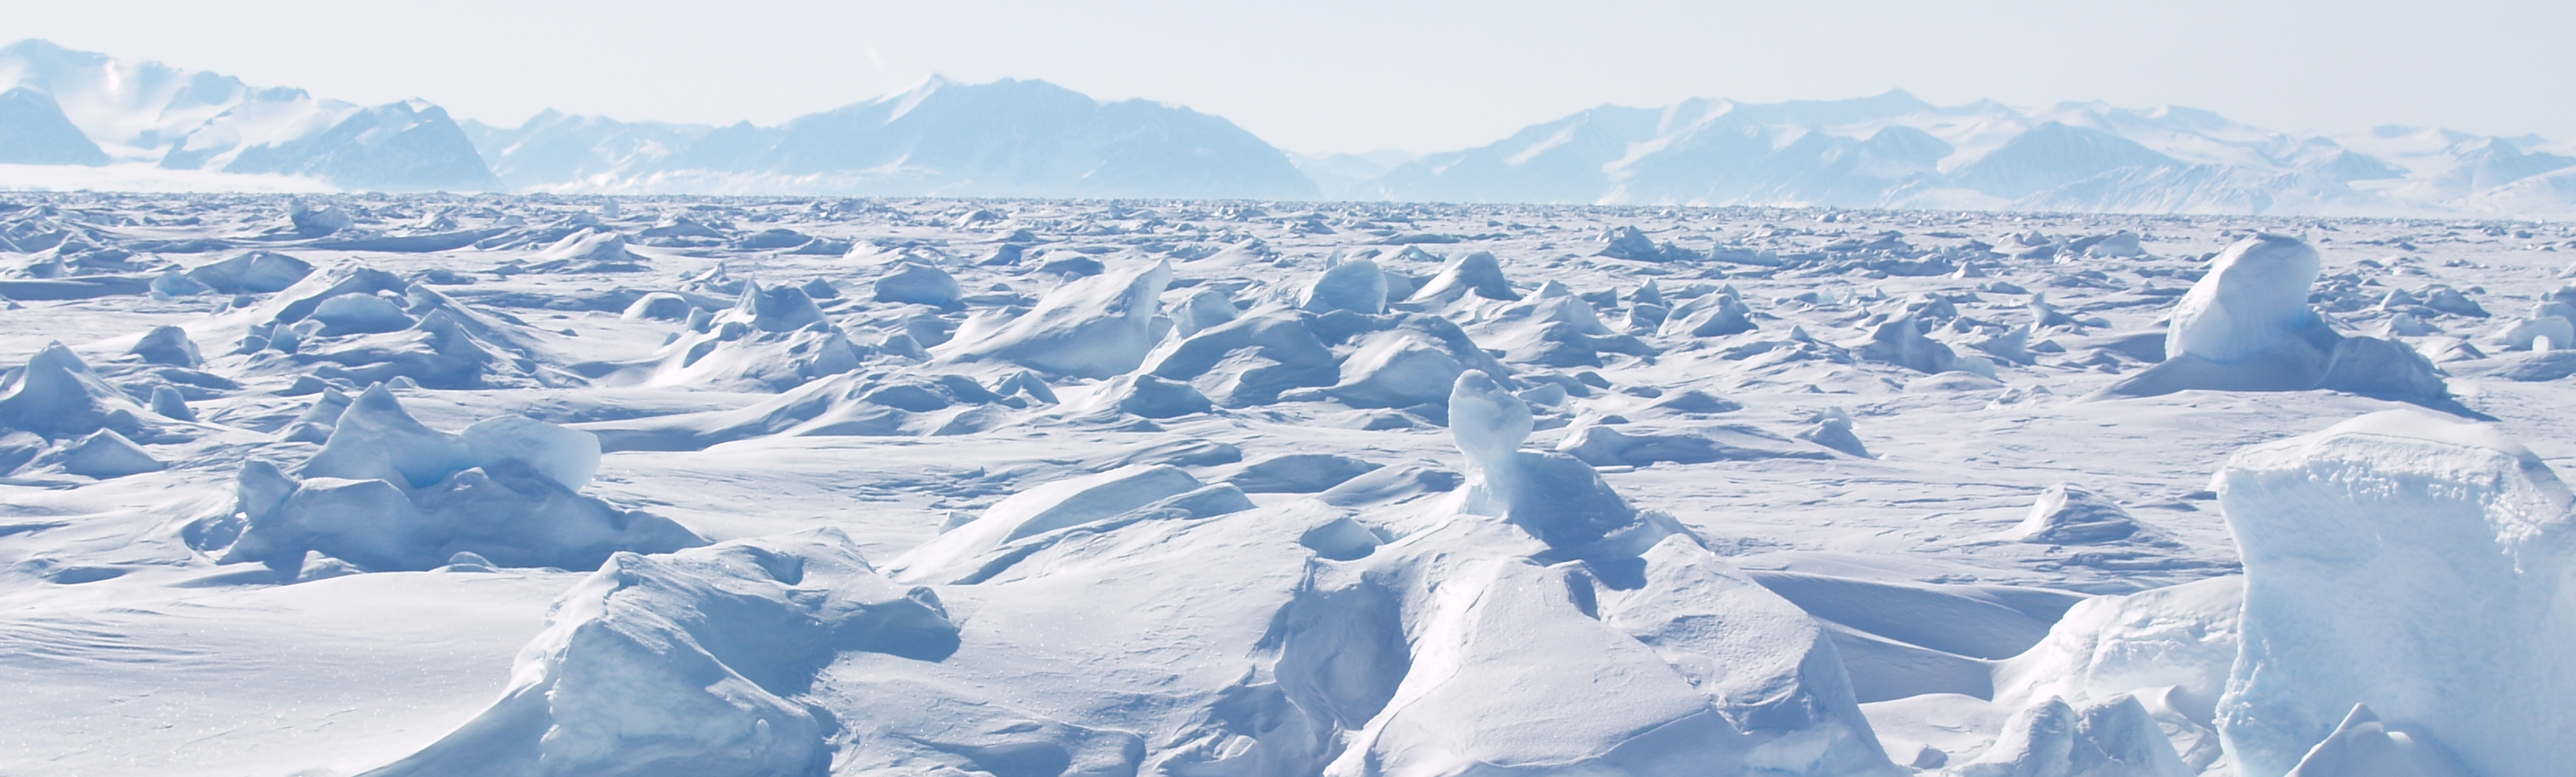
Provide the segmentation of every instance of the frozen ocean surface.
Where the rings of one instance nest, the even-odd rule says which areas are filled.
[[[12,775],[1942,775],[2037,777],[2553,774],[2566,766],[2576,602],[2567,467],[2576,232],[2557,224],[1744,209],[1149,201],[78,193],[0,196],[0,687],[0,773]]]

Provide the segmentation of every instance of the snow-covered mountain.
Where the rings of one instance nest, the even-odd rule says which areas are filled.
[[[2494,138],[2436,129],[2385,127],[2358,137],[2301,136],[2244,125],[2207,111],[2176,107],[2130,110],[2092,101],[2024,111],[1987,101],[1952,107],[1934,106],[1900,90],[1853,100],[1756,104],[1702,98],[1663,108],[1600,107],[1525,129],[1488,146],[1422,157],[1379,178],[1386,199],[1415,200],[1997,209],[2096,212],[2362,215],[2460,213],[2496,216],[2576,214],[2569,180],[2534,180],[2576,164],[2576,158],[2545,152],[2541,138]]]
[[[556,192],[643,193],[768,193],[1033,197],[1144,197],[1308,199],[1318,190],[1284,153],[1223,119],[1172,105],[1140,100],[1103,102],[1043,81],[1006,80],[966,85],[935,76],[910,91],[805,116],[771,128],[742,123],[720,128],[638,123],[547,113],[516,129],[481,129],[486,158],[517,187]]]
[[[438,107],[417,100],[367,108],[336,100],[318,99],[297,88],[253,88],[230,76],[66,49],[46,41],[30,39],[0,47],[0,87],[10,90],[0,100],[0,136],[48,139],[40,147],[9,144],[8,161],[37,164],[147,164],[167,169],[284,174],[319,179],[347,189],[489,191],[501,188],[455,123]],[[58,130],[66,122],[92,146],[85,150]]]

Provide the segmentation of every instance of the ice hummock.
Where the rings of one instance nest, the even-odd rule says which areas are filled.
[[[2561,734],[2576,729],[2576,682],[2560,651],[2524,648],[2576,642],[2576,616],[2567,582],[2576,571],[2570,491],[2536,454],[2485,426],[2445,421],[2410,410],[2369,414],[2305,436],[2245,449],[2230,459],[2215,484],[2246,569],[2242,647],[2218,709],[2218,727],[2246,775],[2285,774],[2359,704],[2451,751],[2475,774],[2543,774],[2576,762],[2576,742]]]
[[[800,700],[822,668],[844,653],[864,651],[932,662],[955,651],[959,633],[935,592],[890,582],[869,566],[853,542],[836,529],[738,541],[664,555],[617,554],[555,603],[547,629],[519,655],[509,687],[490,709],[417,753],[367,773],[370,777],[450,775],[776,775],[817,773],[832,763],[834,722]]]
[[[1031,311],[1006,321],[969,321],[954,340],[933,352],[943,362],[1007,361],[1051,373],[1078,377],[1105,378],[1129,372],[1141,365],[1157,339],[1153,323],[1160,310],[1158,298],[1173,275],[1168,261],[1128,266],[1069,282],[1048,292]]]
[[[2185,390],[2264,391],[2340,390],[2457,411],[2440,373],[2429,360],[2402,342],[2338,333],[2308,305],[2309,290],[2316,282],[2321,259],[2314,248],[2296,237],[2262,233],[2238,242],[2213,259],[2209,270],[2177,303],[2171,316],[2162,361],[2097,392],[2096,396],[2152,396]]]
[[[321,449],[289,475],[256,458],[242,466],[233,511],[201,522],[227,526],[237,537],[219,549],[224,562],[260,562],[291,576],[312,550],[371,571],[430,569],[464,551],[506,566],[590,569],[616,551],[665,552],[706,544],[704,539],[670,520],[578,494],[598,465],[599,446],[590,434],[520,417],[487,418],[458,434],[433,429],[413,418],[386,387],[376,384],[353,400],[336,418]]]

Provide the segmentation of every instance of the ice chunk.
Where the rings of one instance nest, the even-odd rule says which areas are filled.
[[[128,351],[148,363],[184,367],[195,367],[202,363],[202,357],[197,346],[184,330],[176,326],[163,325],[154,327],[139,339]]]
[[[187,405],[183,395],[173,386],[165,384],[154,387],[148,404],[153,413],[173,420],[193,422],[197,420],[195,413]]]
[[[1759,327],[1751,320],[1751,310],[1730,287],[1717,292],[1702,295],[1672,310],[1660,327],[1665,336],[1715,337],[1753,331]]]
[[[2186,767],[2146,709],[2133,697],[2122,693],[2078,710],[2053,697],[2014,715],[2007,723],[2000,741],[1978,758],[1955,769],[1958,777],[2191,777],[2195,773]]]
[[[908,262],[892,262],[887,270],[873,282],[873,300],[880,302],[920,304],[944,308],[957,306],[964,293],[957,280],[947,272],[928,264]]]
[[[1956,367],[1957,355],[1949,346],[1925,337],[1920,323],[1909,315],[1889,320],[1876,327],[1868,340],[1853,345],[1860,358],[1895,364],[1921,372],[1935,374],[1950,371]]]
[[[604,272],[641,271],[646,258],[629,251],[623,237],[614,231],[585,227],[564,236],[532,257],[546,270],[581,272]]]
[[[321,451],[303,465],[299,476],[388,481],[407,489],[429,487],[459,471],[475,466],[474,459],[462,437],[426,427],[407,413],[390,391],[380,384],[368,388],[341,413]]]
[[[50,342],[27,362],[13,387],[0,396],[0,427],[29,431],[54,440],[85,436],[104,428],[131,435],[139,431],[142,408],[121,392],[108,385],[83,360],[59,342]]]
[[[2285,777],[2467,777],[2444,748],[2419,731],[2393,731],[2364,704],[2356,704],[2331,735],[2311,749]]]
[[[167,466],[132,441],[111,429],[100,429],[66,448],[60,455],[61,466],[65,472],[104,480],[162,470]]]
[[[149,289],[155,294],[167,297],[179,297],[210,293],[213,289],[190,277],[174,266],[165,269],[151,281]]]
[[[952,362],[999,360],[1075,377],[1105,378],[1133,371],[1143,363],[1156,338],[1153,322],[1159,311],[1158,298],[1172,276],[1168,261],[1147,265],[1130,265],[1116,271],[1069,282],[1049,292],[1032,311],[997,328],[970,333],[963,327],[955,340],[934,352],[941,360]]]
[[[465,430],[462,435],[475,466],[490,468],[508,462],[520,462],[569,490],[578,491],[587,485],[598,468],[601,454],[597,437],[593,434],[515,415],[506,415],[478,422]]]
[[[2216,487],[2246,570],[2242,647],[2218,710],[2219,730],[2247,776],[2287,773],[2310,747],[2330,735],[2354,704],[2367,704],[2393,727],[2420,729],[2441,740],[2473,774],[2544,774],[2576,762],[2576,704],[2576,682],[2559,651],[2497,648],[2576,643],[2576,610],[2568,600],[2576,524],[2569,490],[2536,455],[2487,426],[2452,423],[2408,410],[2366,415],[2314,434],[2244,449],[2217,476]]]
[[[2216,363],[2234,362],[2262,354],[2321,324],[2307,303],[2320,268],[2319,254],[2304,241],[2284,235],[2262,234],[2236,242],[2214,259],[2205,275],[2181,298],[2171,316],[2166,352],[2171,356],[2191,355]]]
[[[1303,294],[1299,304],[1301,309],[1318,313],[1340,310],[1372,315],[1384,312],[1388,296],[1388,282],[1377,264],[1367,259],[1355,259],[1342,262],[1326,270]]]
[[[2507,350],[2546,350],[2576,345],[2576,324],[2566,318],[2555,316],[2543,316],[2513,320],[2498,330],[2494,339]],[[2535,343],[2545,340],[2547,346],[2535,347]]]
[[[547,627],[519,656],[510,686],[488,711],[412,755],[366,774],[372,777],[401,777],[470,774],[576,774],[634,777],[685,773],[710,777],[757,777],[818,772],[832,761],[831,727],[798,701],[819,670],[843,653],[872,652],[935,662],[956,650],[958,630],[930,589],[893,584],[870,568],[853,542],[836,530],[826,529],[736,542],[660,556],[620,553],[557,601]]]
[[[1853,422],[1848,417],[1838,416],[1819,417],[1812,426],[1799,432],[1796,437],[1830,449],[1863,458],[1875,458],[1855,432]]]

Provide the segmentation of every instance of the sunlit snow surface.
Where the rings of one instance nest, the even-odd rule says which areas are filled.
[[[2356,513],[2392,483],[2468,483],[2419,543],[2335,543],[2412,615],[2507,586],[2519,596],[2429,620],[2507,640],[2564,640],[2565,489],[2526,471],[2576,458],[2568,353],[2531,350],[2567,325],[2576,234],[2563,225],[1864,212],[1166,202],[418,197],[18,194],[0,198],[1,422],[0,467],[0,774],[23,775],[624,774],[1886,774],[2239,774],[2223,740],[2258,748],[2243,774],[2274,777],[2316,742],[2440,741],[2471,767],[2519,769],[2560,752],[2512,744],[2510,709],[2463,729],[2418,687],[2477,687],[2543,707],[2569,684],[2536,645],[2499,644],[2493,661],[2314,590],[2297,515]],[[2185,349],[2240,371],[2295,357],[2304,383],[2377,389],[2097,395],[2165,360],[2167,315],[2196,307]],[[2309,327],[2284,289],[2193,288],[2219,253],[2260,232],[2304,240],[2320,258]],[[2388,420],[2350,429],[2427,438],[2420,446],[2285,444],[2230,456],[2388,409],[2492,424],[2480,433]],[[2274,635],[2268,667],[2331,659],[2343,674],[2232,682],[2239,632]],[[2515,555],[2480,568],[2482,587],[2399,576],[2498,546]],[[2240,567],[2237,536],[2291,563],[2277,579]],[[2380,623],[2366,645],[2333,641],[2351,623]],[[2394,379],[2419,357],[2437,393]],[[2391,732],[2346,720],[2365,701]]]

